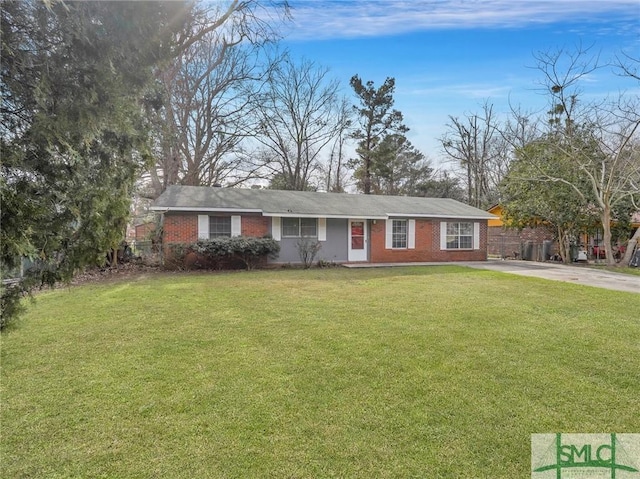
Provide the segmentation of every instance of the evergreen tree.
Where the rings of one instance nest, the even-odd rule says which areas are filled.
[[[430,178],[432,171],[429,162],[421,152],[415,148],[403,134],[389,134],[384,137],[374,152],[371,173],[371,185],[373,194],[390,195],[402,195],[415,196],[419,194],[418,186]],[[361,180],[362,168],[356,172],[356,178]]]
[[[35,1],[4,2],[2,8],[2,74],[1,78],[2,124],[0,131],[0,152],[2,159],[0,186],[1,212],[0,265],[3,278],[25,258],[30,258],[36,266],[20,282],[1,286],[2,325],[20,311],[20,298],[34,286],[70,279],[74,272],[88,265],[100,263],[110,249],[116,248],[124,235],[133,183],[146,158],[146,133],[142,114],[141,101],[153,67],[172,54],[175,32],[182,31],[189,13],[185,3],[174,2],[43,2]]]
[[[352,161],[352,166],[356,171],[356,177],[360,176],[361,190],[366,194],[372,194],[372,176],[376,159],[376,152],[384,138],[391,134],[405,134],[409,129],[402,123],[403,117],[400,111],[393,109],[394,100],[393,95],[395,88],[395,79],[388,77],[382,85],[376,89],[373,82],[369,81],[365,83],[356,75],[351,78],[350,83],[361,104],[353,106],[360,126],[353,132],[353,138],[359,141],[356,151],[358,157]]]

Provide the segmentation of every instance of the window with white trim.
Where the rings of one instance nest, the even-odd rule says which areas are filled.
[[[318,237],[318,223],[316,218],[294,218],[282,217],[282,237]]]
[[[392,249],[403,249],[407,248],[407,238],[408,234],[407,225],[407,219],[396,219],[392,221]]]
[[[300,236],[305,237],[317,237],[317,219],[313,218],[300,218]]]
[[[232,237],[232,221],[230,216],[209,216],[209,239],[220,237]]]
[[[446,249],[473,249],[474,235],[474,226],[473,222],[446,222]]]

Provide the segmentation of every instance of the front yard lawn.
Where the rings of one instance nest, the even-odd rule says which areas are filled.
[[[353,270],[348,269],[264,271],[221,274],[169,274],[116,283],[88,285],[41,294],[26,316],[2,335],[0,477],[215,478],[530,478],[530,434],[548,432],[640,432],[640,295],[451,266]]]

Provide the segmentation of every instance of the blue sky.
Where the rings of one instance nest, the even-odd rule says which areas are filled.
[[[346,94],[353,98],[348,80],[355,74],[380,86],[388,75],[396,79],[395,107],[403,112],[411,141],[437,165],[442,156],[437,140],[446,130],[449,115],[460,117],[480,111],[485,99],[494,104],[495,112],[507,114],[510,104],[523,106],[526,110],[539,110],[545,107],[545,99],[537,90],[542,77],[535,67],[533,53],[561,49],[575,50],[576,45],[593,46],[591,51],[605,61],[622,51],[640,58],[640,0],[367,0],[290,0],[294,22],[289,26],[283,43],[295,56],[304,57],[330,69],[330,75],[339,80]],[[606,68],[589,75],[583,89],[585,95],[597,97],[616,93],[621,89],[638,88],[637,84],[621,80]]]

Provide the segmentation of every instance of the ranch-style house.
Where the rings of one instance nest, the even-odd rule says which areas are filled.
[[[161,213],[163,226],[163,243],[166,250],[173,243],[193,243],[200,239],[209,239],[221,236],[273,237],[281,246],[280,254],[271,263],[299,263],[298,243],[304,238],[322,244],[316,259],[339,263],[353,263],[357,262],[378,263],[471,261],[482,261],[487,259],[487,222],[496,216],[452,199],[331,193],[209,187],[175,186],[168,188],[155,202],[151,209]]]

